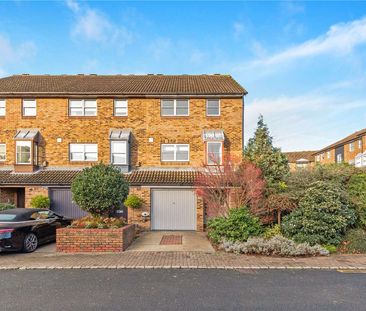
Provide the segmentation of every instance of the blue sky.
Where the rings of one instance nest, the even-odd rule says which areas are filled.
[[[271,130],[275,144],[285,151],[317,149],[366,126],[366,1],[308,2],[289,1],[257,2],[145,2],[69,1],[35,2],[17,0],[0,2],[0,76],[22,73],[43,74],[58,74],[95,73],[99,74],[130,73],[140,74],[149,73],[181,74],[224,73],[233,75],[250,93],[246,98],[245,123],[245,134],[247,139],[252,135],[258,115],[262,113]]]

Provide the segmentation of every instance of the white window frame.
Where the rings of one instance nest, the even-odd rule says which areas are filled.
[[[6,149],[7,151],[6,144],[4,143],[0,143],[0,147],[4,147],[4,154],[3,152],[4,159],[1,159],[0,157],[0,162],[2,162],[6,161]],[[0,154],[1,156],[1,152]]]
[[[327,151],[327,159],[330,159],[330,151]]]
[[[32,158],[33,148],[33,144],[31,140],[24,141],[24,140],[22,141],[16,141],[16,164],[29,165],[31,165],[33,160]],[[26,147],[29,146],[30,148],[30,153],[29,162],[19,162],[18,159],[18,145],[19,147],[26,146]]]
[[[360,138],[358,141],[358,148],[361,149],[362,147],[362,141]]]
[[[161,144],[161,153],[160,158],[161,156],[161,162],[189,162],[190,160],[190,145],[188,144]],[[164,160],[163,157],[163,146],[173,146],[174,148],[174,159],[172,160]],[[188,148],[188,158],[185,160],[177,160],[177,152],[178,146],[187,146]]]
[[[354,151],[354,143],[353,142],[349,144],[349,151],[352,152]]]
[[[115,99],[114,101],[114,105],[113,109],[114,115],[115,116],[121,117],[128,116],[128,100],[126,99]],[[126,110],[125,114],[117,114],[117,109],[124,109]],[[125,103],[125,107],[116,107],[116,103],[117,104],[119,103]]]
[[[182,98],[174,99],[164,98],[166,99],[161,99],[160,104],[160,106],[161,116],[168,117],[180,117],[189,116],[190,114],[190,100],[188,99]],[[174,109],[174,114],[163,114],[163,108],[162,110],[163,102],[164,100],[169,101],[173,101]],[[183,100],[187,101],[188,105],[188,107],[187,114],[177,114],[177,101],[180,101],[178,100]]]
[[[128,146],[127,141],[123,140],[114,140],[116,141],[111,141],[110,147],[111,153],[111,164],[116,165],[127,165],[128,163],[128,149],[127,151]],[[125,146],[125,153],[115,152],[113,152],[113,145],[116,144],[122,144],[122,142]],[[124,154],[125,156],[125,163],[117,162],[113,162],[113,155],[116,154]]]
[[[97,100],[95,99],[69,99],[68,107],[69,115],[69,116],[74,117],[93,117],[97,116],[98,110]],[[92,115],[86,115],[85,113],[86,109],[87,109],[91,107],[86,107],[85,104],[86,101],[94,101],[95,103],[95,113]],[[77,109],[81,109],[82,113],[83,114],[72,114],[72,108],[71,106],[72,102],[78,102],[76,101],[81,102],[81,107]],[[76,109],[75,106],[74,109]]]
[[[336,162],[338,163],[342,163],[343,162],[343,158],[341,153],[339,153],[338,155],[337,153]]]
[[[222,115],[221,114],[221,101],[220,99],[207,99],[206,102],[206,116],[214,116],[214,117]],[[215,100],[218,101],[218,114],[209,114],[208,111],[209,111],[208,106],[208,102],[211,100],[211,101]]]
[[[26,117],[35,117],[37,114],[37,104],[36,99],[23,99],[22,102],[22,115]],[[26,106],[24,105],[29,103],[34,104],[34,107],[24,107]],[[33,112],[29,113],[30,111],[35,111]],[[27,113],[25,112],[28,111]]]
[[[98,161],[98,144],[94,143],[70,143],[69,146],[69,158],[70,162],[94,162]],[[96,158],[95,160],[91,160],[86,158],[86,154],[91,152],[86,152],[86,147],[88,146],[96,146],[96,152],[92,152],[94,153],[96,153]],[[78,153],[76,152],[72,152],[72,146],[74,146],[75,145],[81,146],[83,147],[81,152],[77,152],[82,154],[82,158],[84,159],[72,159],[72,153]]]
[[[4,99],[0,99],[0,117],[4,117],[6,114],[6,100]]]
[[[219,165],[222,165],[223,161],[223,142],[221,141],[207,141],[206,152],[206,164],[209,165],[217,165],[217,163],[212,162],[212,161],[209,156],[209,147],[207,147],[211,144],[220,144],[220,161]]]

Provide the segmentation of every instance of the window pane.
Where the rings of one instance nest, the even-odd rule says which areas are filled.
[[[189,104],[188,100],[177,100],[176,103],[176,115],[188,115],[188,108]]]
[[[97,159],[97,153],[90,152],[86,152],[85,155],[85,160],[88,161],[96,161]]]
[[[6,109],[4,108],[6,107],[5,104],[5,100],[0,100],[0,116],[5,116]]]
[[[174,100],[162,100],[161,103],[161,114],[164,115],[174,115]]]
[[[112,163],[115,164],[127,164],[126,161],[127,163],[126,159],[126,155],[124,154],[113,154],[112,157]]]
[[[75,161],[83,161],[84,159],[84,154],[81,152],[71,152],[70,155],[70,160]]]
[[[32,108],[24,108],[24,116],[36,116],[36,109]]]
[[[97,153],[97,144],[85,144],[85,152],[88,152]]]
[[[177,161],[188,161],[189,159],[189,146],[187,145],[177,145],[177,149],[176,158]]]
[[[83,114],[83,109],[81,108],[70,108],[70,116],[82,116]]]
[[[126,142],[112,142],[112,153],[126,153]]]
[[[84,113],[85,116],[96,116],[97,114],[96,108],[85,108]]]
[[[69,104],[70,109],[73,108],[83,108],[83,104],[82,100],[71,100],[70,99]]]
[[[23,100],[23,107],[26,108],[36,108],[36,101],[34,100]]]
[[[97,109],[97,104],[96,100],[85,100],[84,103],[84,107],[87,108],[92,108]]]
[[[82,152],[80,153],[84,152],[84,145],[82,144],[70,144],[70,152]]]
[[[24,164],[30,164],[31,162],[31,142],[25,141],[21,141],[16,143],[16,147],[17,155],[16,153],[17,163]]]
[[[0,144],[0,161],[2,161],[6,160],[6,145],[4,144]]]
[[[215,115],[215,116],[220,114],[220,108],[219,100],[208,100],[207,103],[207,115]]]
[[[115,108],[115,116],[127,116],[128,112],[127,113],[127,108]]]
[[[222,144],[220,143],[212,143],[212,142],[207,144],[207,163],[211,165],[214,164],[221,164],[222,158]]]
[[[162,145],[162,149],[161,160],[164,161],[174,161],[175,146],[173,145]]]
[[[0,116],[5,116],[5,108],[0,108]]]

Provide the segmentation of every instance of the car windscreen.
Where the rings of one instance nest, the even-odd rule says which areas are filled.
[[[12,214],[0,214],[0,222],[3,221],[13,221],[16,217],[18,215]]]

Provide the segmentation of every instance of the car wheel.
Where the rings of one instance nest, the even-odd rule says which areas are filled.
[[[38,246],[38,240],[37,236],[33,233],[29,233],[25,235],[23,243],[23,251],[27,253],[30,253],[36,250]]]

